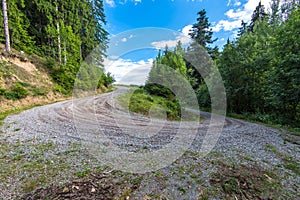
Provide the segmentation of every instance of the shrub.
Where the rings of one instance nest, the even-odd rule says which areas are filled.
[[[0,95],[4,95],[6,91],[6,89],[5,88],[1,88],[0,86]]]
[[[66,95],[70,94],[70,91],[65,90],[61,85],[56,85],[53,90],[54,93],[60,93]]]
[[[29,93],[30,92],[19,83],[16,83],[14,87],[13,87],[11,91],[7,91],[5,92],[5,96],[8,100],[9,99],[15,100],[25,98]]]

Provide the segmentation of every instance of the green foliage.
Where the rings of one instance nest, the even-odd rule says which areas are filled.
[[[17,0],[12,0],[8,1],[8,9],[9,27],[11,42],[12,47],[18,50],[22,50],[30,54],[34,52],[35,50],[35,42],[33,37],[29,35],[28,31],[30,24],[30,22],[27,17],[22,11],[25,7],[25,3],[24,0],[19,1]],[[0,41],[4,43],[4,33],[3,26],[1,26],[0,31]],[[3,24],[3,18],[2,13],[1,11],[0,23]]]
[[[75,75],[70,69],[73,67],[71,66],[61,66],[58,68],[54,68],[51,73],[51,75],[54,80],[57,84],[59,84],[62,89],[62,93],[66,93],[67,94],[72,92],[70,91],[72,91],[75,79]],[[59,91],[61,90],[56,90]]]
[[[128,93],[120,97],[119,100],[124,106],[128,105],[130,111],[142,114],[148,116],[149,116],[151,111],[150,110],[155,109],[153,110],[155,114],[160,116],[155,116],[164,118],[163,114],[165,109],[165,111],[167,119],[172,120],[176,120],[180,119],[181,111],[181,109],[178,100],[174,100],[172,101],[166,98],[159,96],[151,95],[142,87],[133,91],[135,92],[133,93]],[[162,107],[157,107],[157,105],[159,105]]]
[[[203,10],[198,13],[197,23],[194,24],[191,36],[198,43],[205,47],[208,52],[213,58],[223,79],[226,90],[228,109],[230,113],[242,114],[248,119],[266,123],[273,123],[298,127],[300,123],[300,39],[300,14],[299,1],[287,1],[280,5],[278,0],[273,0],[270,14],[266,13],[264,7],[260,2],[253,13],[249,26],[243,21],[239,33],[238,38],[234,42],[228,41],[220,55],[216,48],[214,56],[209,45],[213,43],[210,25],[206,16],[206,12]],[[159,96],[171,101],[176,99],[173,88],[180,88],[179,84],[171,78],[175,71],[189,81],[198,98],[198,102],[200,106],[209,108],[212,100],[217,101],[218,94],[210,94],[208,91],[212,92],[216,84],[214,84],[215,70],[209,62],[201,64],[201,71],[200,73],[194,68],[192,63],[199,61],[199,57],[205,57],[204,52],[194,43],[186,50],[182,49],[180,42],[173,51],[166,48],[164,52],[159,52],[151,70],[145,88],[148,94]],[[189,56],[189,61],[184,59],[185,55]],[[158,84],[156,83],[170,83],[168,84]]]
[[[70,94],[70,92],[66,90],[61,86],[60,85],[56,85],[53,90],[54,93],[60,93],[66,95]]]
[[[187,71],[186,64],[183,57],[184,51],[179,41],[176,47],[172,52],[167,46],[165,50],[161,55],[160,51],[158,55],[149,74],[148,79],[145,86],[146,91],[150,94],[160,96],[166,98],[170,100],[175,100],[175,96],[172,91],[180,92],[182,89],[182,82],[175,77],[182,77],[187,79]]]
[[[4,95],[8,99],[16,100],[24,98],[29,94],[29,91],[25,88],[19,83],[16,83],[12,89],[10,90],[12,91],[6,91]]]
[[[257,7],[253,15],[252,23],[252,27],[246,26],[245,31],[233,42],[228,41],[221,55],[217,60],[217,64],[223,78],[227,94],[228,106],[229,111],[246,115],[254,120],[266,123],[275,123],[294,126],[299,126],[299,115],[300,89],[300,72],[299,68],[300,64],[299,54],[300,50],[300,36],[299,38],[300,21],[299,8],[296,6],[290,10],[287,18],[281,22],[282,17],[279,16],[278,6],[274,0],[272,8],[271,19],[268,18],[261,5]]]
[[[5,95],[6,91],[6,89],[5,88],[1,88],[0,86],[0,95]]]
[[[48,92],[46,88],[32,88],[33,97],[34,96],[43,96],[47,95]]]
[[[96,87],[100,88],[102,84],[103,85],[105,85],[103,86],[108,87],[115,82],[115,80],[113,76],[112,76],[110,72],[106,73],[108,74],[102,73],[102,74],[100,79],[98,83],[98,86]]]
[[[27,53],[35,53],[46,58],[45,63],[48,67],[53,79],[60,86],[55,89],[64,93],[71,93],[76,75],[80,67],[82,60],[85,60],[93,52],[93,59],[98,61],[93,63],[100,67],[107,47],[108,33],[103,27],[106,23],[102,0],[86,1],[80,1],[74,0],[68,1],[58,0],[54,1],[42,0],[10,0],[8,3],[9,25],[11,36],[11,44],[13,48],[24,51]],[[101,83],[107,86],[114,82],[113,78],[109,73],[101,78],[101,74],[97,79],[103,79]],[[0,42],[5,42],[3,27],[0,27]],[[3,23],[2,11],[0,13],[0,23]],[[84,83],[84,88],[89,87],[88,83]]]
[[[208,49],[211,49],[207,46],[209,45],[216,41],[216,39],[212,41],[212,37],[213,33],[211,27],[210,28],[211,24],[209,22],[208,18],[206,15],[206,10],[202,10],[198,12],[199,17],[197,19],[197,23],[194,24],[192,28],[192,32],[188,34],[198,43],[198,44]]]

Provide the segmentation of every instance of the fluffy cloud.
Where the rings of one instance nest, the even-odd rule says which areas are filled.
[[[241,2],[237,1],[234,3],[234,6],[240,6],[241,4]]]
[[[167,45],[170,48],[172,48],[176,47],[177,43],[179,42],[177,41],[181,41],[182,45],[185,45],[190,43],[191,41],[192,40],[188,37],[184,35],[180,35],[175,38],[177,39],[171,40],[164,40],[156,42],[152,42],[151,45],[157,49],[162,49],[166,47]]]
[[[221,31],[222,30],[228,31],[232,31],[232,30],[237,28],[241,26],[241,21],[239,20],[232,21],[224,20],[220,20],[213,28],[212,26],[212,31],[217,32]]]
[[[122,38],[121,42],[122,41],[123,42],[127,42],[127,38]]]
[[[229,31],[231,31],[241,26],[241,21],[243,20],[248,23],[251,19],[252,14],[259,2],[261,1],[267,10],[270,8],[270,4],[272,0],[249,0],[244,5],[236,9],[232,9],[228,10],[225,14],[227,17],[226,21],[225,19],[221,20],[212,27],[213,31],[218,32],[222,30]],[[235,1],[234,5],[237,6],[241,5],[240,1]],[[229,6],[231,4],[231,0],[228,3]]]
[[[115,1],[113,0],[105,0],[105,2],[108,6],[113,7],[117,6],[116,5]],[[128,1],[129,0],[119,0],[118,3],[118,4],[123,5],[125,5]],[[131,0],[129,1],[135,3],[134,4],[134,5],[138,5],[137,4],[142,2],[142,0]]]
[[[238,0],[234,0],[234,1],[233,5],[236,6],[240,6],[241,4],[242,3]],[[232,2],[231,0],[228,0],[227,6],[230,6]]]
[[[185,36],[189,37],[189,33],[190,33],[193,25],[189,25],[185,26],[182,30],[182,32]]]
[[[137,4],[142,2],[142,0],[134,0],[135,5],[137,5]]]
[[[152,66],[153,60],[154,59],[148,59],[147,61],[143,60],[141,60],[137,62],[133,62],[132,60],[119,58],[115,60],[107,59],[105,59],[104,62],[105,69],[106,71],[111,73],[115,78],[117,83],[124,84],[133,84],[140,85],[144,84],[147,78],[149,72]]]
[[[105,3],[111,7],[115,7],[115,3],[114,0],[105,0]]]

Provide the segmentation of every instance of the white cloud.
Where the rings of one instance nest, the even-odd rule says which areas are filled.
[[[184,35],[179,35],[181,36],[177,36],[176,39],[172,40],[165,40],[154,42],[151,43],[151,45],[155,47],[157,49],[162,49],[166,47],[167,45],[169,48],[173,48],[177,45],[178,41],[181,41],[182,45],[185,45],[191,43],[191,39],[188,37]]]
[[[212,26],[212,31],[214,32],[218,32],[222,30],[228,31],[232,31],[232,30],[237,28],[241,26],[241,21],[239,20],[232,21],[224,20],[220,20],[213,28]]]
[[[122,41],[123,42],[127,42],[127,38],[122,38],[121,42]]]
[[[234,0],[234,1],[233,5],[236,6],[240,6],[241,4],[242,3],[238,0]],[[232,1],[230,0],[228,0],[227,6],[231,6],[232,4],[231,5]]]
[[[234,6],[240,6],[241,4],[241,2],[237,1],[234,3]]]
[[[231,4],[231,0],[228,0],[227,6],[229,6]]]
[[[264,5],[266,9],[266,11],[270,8],[270,4],[272,0],[249,0],[243,6],[236,9],[232,9],[228,10],[225,14],[227,17],[227,19],[220,20],[217,24],[212,27],[212,31],[218,32],[222,30],[229,31],[231,31],[241,26],[241,21],[243,20],[248,23],[251,19],[252,14],[256,7],[259,3],[261,1],[262,5]],[[235,1],[234,5],[237,6],[241,5],[240,1]],[[231,0],[228,0],[228,6],[231,2]]]
[[[140,85],[144,84],[152,67],[153,59],[143,60],[142,60],[135,62],[131,61],[133,60],[119,58],[115,60],[111,60],[106,58],[104,61],[105,70],[110,73],[115,77],[116,81],[116,83],[125,84],[133,84]]]
[[[142,0],[134,0],[135,5],[137,5],[137,4],[142,2]]]
[[[121,5],[125,5],[128,1],[129,0],[117,0],[119,1],[111,0],[105,0],[105,3],[111,7],[115,7],[116,5],[115,1],[116,2]],[[142,3],[142,0],[130,0],[129,2],[135,3],[133,4],[136,5],[139,3]]]
[[[111,7],[115,7],[115,3],[114,0],[105,0],[105,3]]]
[[[193,25],[189,25],[185,26],[182,30],[182,32],[185,36],[189,37],[189,33],[190,33]]]

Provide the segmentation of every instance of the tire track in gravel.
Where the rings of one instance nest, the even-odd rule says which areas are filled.
[[[22,141],[25,142],[29,140],[38,138],[42,141],[52,141],[61,146],[58,151],[65,149],[69,143],[87,141],[91,143],[98,139],[97,134],[101,133],[106,135],[107,138],[96,142],[106,145],[114,144],[121,149],[131,152],[137,152],[144,149],[157,150],[172,142],[179,129],[187,132],[187,138],[189,131],[196,131],[195,137],[188,151],[200,151],[202,143],[207,132],[209,125],[210,113],[201,112],[200,114],[207,119],[196,125],[190,122],[183,122],[183,123],[151,119],[137,114],[129,113],[115,102],[115,97],[129,90],[124,87],[120,87],[113,92],[90,97],[75,99],[35,108],[25,111],[17,115],[10,116],[5,119],[5,123],[2,127],[3,134],[2,138],[7,138],[8,142]],[[300,160],[299,145],[284,142],[280,135],[280,131],[260,125],[230,118],[226,118],[223,130],[213,150],[221,152],[224,158],[228,157],[238,160],[242,157],[251,157],[255,162],[259,162],[267,168],[271,168],[276,165],[282,164],[282,162],[274,152],[266,151],[266,145],[273,145],[281,154],[292,156],[298,163]],[[299,177],[296,176],[284,181],[287,187],[299,183]],[[213,170],[208,167],[203,172],[203,176],[207,176]],[[292,172],[282,168],[282,174]],[[165,171],[171,171],[172,167],[163,169]],[[17,128],[21,128],[18,132],[13,131]],[[203,158],[203,162],[206,162],[206,158]],[[145,191],[141,188],[140,193]]]
[[[104,132],[113,143],[131,150],[145,146],[151,149],[156,149],[170,142],[175,135],[180,126],[179,122],[164,121],[152,119],[136,114],[129,113],[113,101],[115,97],[129,90],[124,87],[119,87],[116,91],[91,97],[76,99],[35,108],[25,111],[20,114],[7,117],[5,123],[10,125],[4,125],[2,129],[5,135],[9,136],[9,141],[24,140],[39,137],[52,140],[58,143],[66,143],[71,141],[83,139],[82,134],[87,138],[91,138],[100,131]],[[262,143],[274,142],[275,144],[282,140],[279,136],[279,131],[271,128],[226,117],[223,131],[215,149],[225,149],[231,146],[241,147],[241,144],[245,144],[244,148],[252,146],[253,142],[257,144]],[[207,119],[196,126],[189,126],[189,122],[182,123],[185,129],[197,129],[196,139],[190,149],[198,149],[208,129],[210,114],[202,111],[200,115]],[[143,131],[147,134],[152,131],[157,134],[148,137],[143,137]],[[13,130],[17,128],[22,129],[16,133]],[[134,130],[137,134],[129,133]],[[145,127],[150,130],[145,131]]]

